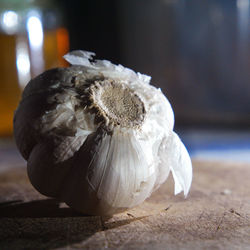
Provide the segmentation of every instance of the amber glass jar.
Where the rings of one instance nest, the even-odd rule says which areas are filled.
[[[69,45],[68,32],[62,25],[62,15],[60,11],[60,6],[57,6],[55,2],[44,0],[0,0],[0,52],[1,56],[0,67],[0,136],[10,136],[12,133],[12,124],[13,114],[17,106],[23,89],[29,80],[49,68],[60,66],[64,66],[65,63],[61,57],[68,51]]]

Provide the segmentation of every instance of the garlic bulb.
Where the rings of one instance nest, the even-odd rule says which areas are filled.
[[[133,71],[120,65],[115,65],[105,60],[92,60],[94,53],[83,51],[73,51],[63,57],[73,66],[66,68],[58,68],[49,70],[30,81],[23,92],[22,98],[14,117],[14,133],[17,145],[22,155],[27,161],[28,175],[33,186],[44,195],[58,198],[77,210],[88,214],[103,215],[110,215],[135,206],[141,203],[166,180],[171,170],[175,183],[175,194],[183,191],[186,196],[190,188],[192,177],[192,167],[190,158],[185,147],[173,129],[174,123],[174,117],[172,109],[168,101],[161,91],[149,84],[151,77]]]

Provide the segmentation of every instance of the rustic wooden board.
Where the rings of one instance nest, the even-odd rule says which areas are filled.
[[[173,182],[171,178],[145,202],[141,206],[109,218],[102,218],[98,216],[85,216],[75,212],[62,203],[45,197],[39,194],[33,189],[28,180],[25,167],[21,167],[0,173],[0,249],[107,249],[233,249],[250,249],[250,165],[212,163],[206,162],[194,162],[194,178],[190,194],[184,200],[183,195],[173,196]]]

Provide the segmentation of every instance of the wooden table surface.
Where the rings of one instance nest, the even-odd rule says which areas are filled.
[[[57,201],[43,196],[34,190],[27,177],[25,167],[18,167],[0,172],[0,249],[250,249],[250,165],[244,164],[229,164],[202,162],[193,162],[194,170],[194,176],[190,194],[185,200],[183,195],[173,196],[173,182],[172,177],[141,206],[109,218],[102,218],[98,216],[85,216],[75,212],[65,205]]]

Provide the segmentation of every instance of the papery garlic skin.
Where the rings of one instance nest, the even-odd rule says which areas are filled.
[[[68,68],[60,68],[47,71],[29,82],[25,89],[20,103],[14,118],[14,133],[17,145],[23,157],[27,160],[28,174],[31,182],[38,191],[45,195],[58,198],[77,210],[87,214],[110,215],[135,206],[141,203],[166,180],[171,170],[175,183],[175,194],[184,191],[184,196],[188,193],[192,179],[192,166],[190,158],[185,147],[173,130],[174,122],[174,115],[170,104],[161,91],[149,84],[151,78],[119,65],[115,65],[105,60],[90,61],[95,53],[83,51],[74,51],[64,56],[72,66]]]

